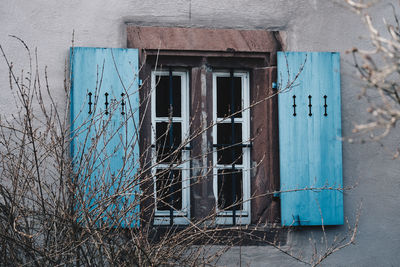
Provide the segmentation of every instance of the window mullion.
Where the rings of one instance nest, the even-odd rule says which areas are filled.
[[[236,201],[237,203],[236,194],[236,189],[237,191],[236,184],[236,174],[235,167],[236,151],[233,147],[235,143],[236,138],[235,137],[235,122],[233,114],[237,111],[235,109],[234,84],[234,73],[232,69],[231,68],[230,74],[231,86],[230,91],[231,89],[231,147],[232,145],[231,151],[232,167],[231,165],[232,173],[232,188],[233,198],[232,203],[233,201],[232,221],[234,226],[236,223]]]

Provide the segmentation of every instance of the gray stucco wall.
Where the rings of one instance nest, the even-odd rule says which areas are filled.
[[[367,32],[358,17],[341,5],[329,0],[253,0],[223,0],[217,1],[205,0],[149,1],[126,0],[116,1],[105,0],[91,1],[41,1],[3,0],[0,4],[0,43],[10,59],[15,63],[15,69],[27,67],[28,61],[21,44],[7,35],[15,35],[21,38],[31,47],[37,47],[39,60],[42,66],[47,64],[50,85],[57,100],[62,104],[64,71],[64,66],[74,29],[76,46],[126,47],[126,39],[125,28],[127,23],[143,25],[236,28],[277,30],[286,32],[287,50],[300,51],[342,51],[342,108],[343,136],[351,136],[352,124],[366,119],[366,104],[356,98],[361,88],[351,64],[353,59],[343,53],[354,46],[368,47],[365,40],[359,39]],[[400,261],[400,173],[399,160],[392,160],[392,156],[385,148],[392,148],[399,145],[399,131],[383,140],[384,147],[376,143],[355,144],[343,143],[344,184],[349,186],[359,183],[353,190],[347,192],[344,197],[345,215],[352,224],[359,202],[363,202],[359,230],[355,245],[340,251],[324,261],[327,266],[398,266]],[[242,251],[242,263],[254,266],[291,266],[295,263],[291,259],[270,247],[244,247]],[[9,114],[12,109],[13,98],[8,89],[8,73],[4,60],[0,59],[0,84],[1,88],[0,109],[1,114]],[[292,234],[289,239],[294,247],[303,249],[305,254],[310,250],[308,238],[312,235],[318,239],[320,235],[320,229],[303,229]],[[390,17],[392,13],[387,0],[374,8],[374,16],[379,27],[383,29],[382,16]],[[228,256],[222,258],[221,264],[237,265],[239,260],[237,248]],[[327,229],[330,237],[346,231],[346,226]]]

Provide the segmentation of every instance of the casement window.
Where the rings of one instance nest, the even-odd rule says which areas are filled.
[[[125,157],[107,157],[100,161],[99,169],[113,166],[114,173],[100,178],[113,177],[111,183],[133,179],[140,165],[143,174],[153,178],[132,188],[126,201],[136,201],[136,208],[126,213],[142,218],[143,223],[158,225],[184,224],[204,218],[213,218],[206,223],[227,224],[273,224],[280,223],[284,226],[303,225],[334,225],[343,223],[343,209],[340,96],[340,58],[338,53],[322,52],[277,52],[282,49],[275,33],[264,31],[222,30],[128,26],[128,46],[135,49],[116,49],[114,55],[107,49],[83,50],[73,56],[72,107],[72,132],[76,133],[79,125],[93,115],[79,112],[91,102],[88,93],[98,79],[98,74],[103,72],[106,77],[96,95],[96,104],[90,107],[99,109],[117,108],[133,100],[135,113],[122,115],[133,118],[133,126],[129,126],[101,151],[116,152],[121,146],[121,140],[137,140],[136,144],[125,141],[122,145],[133,149],[137,164],[126,172],[122,171],[130,161]],[[88,136],[76,134],[73,136],[72,157],[86,148],[77,145]],[[110,67],[98,68],[108,61],[119,68],[120,74]],[[93,175],[85,178],[87,186],[95,184],[97,177]],[[143,81],[138,92],[138,81],[133,82],[131,77],[138,74],[140,64],[139,78]],[[129,219],[124,225],[131,225],[133,220]],[[93,135],[102,128],[96,126]]]
[[[249,78],[249,73],[244,71],[232,70],[230,71],[221,71],[213,72],[212,80],[213,106],[213,125],[212,129],[213,145],[213,184],[214,194],[216,201],[217,223],[222,224],[233,224],[233,219],[238,224],[250,224],[250,148],[251,144],[250,131],[250,122],[249,93],[250,89]]]
[[[155,212],[154,224],[188,224],[190,216],[190,153],[188,149],[188,144],[183,143],[189,138],[189,88],[188,73],[184,71],[179,71],[170,69],[169,71],[152,71],[151,76],[151,113],[152,127],[151,131],[152,157],[152,172],[154,192]]]

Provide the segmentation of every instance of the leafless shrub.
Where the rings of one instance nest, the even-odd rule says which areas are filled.
[[[346,2],[353,11],[358,14],[366,26],[369,34],[368,40],[372,48],[369,50],[365,50],[354,47],[349,53],[353,54],[354,64],[365,86],[360,96],[368,101],[369,105],[367,110],[371,115],[369,121],[355,125],[353,132],[359,134],[368,134],[372,140],[378,141],[387,136],[395,127],[400,118],[400,91],[399,87],[400,53],[400,26],[397,14],[394,5],[390,5],[393,11],[393,15],[382,20],[387,31],[381,32],[375,27],[376,23],[370,14],[369,9],[380,1],[354,1],[346,0]],[[400,148],[396,147],[395,157],[398,157]]]

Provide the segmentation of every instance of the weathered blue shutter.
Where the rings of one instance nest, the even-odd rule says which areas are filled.
[[[342,157],[341,129],[340,72],[340,53],[322,52],[278,52],[278,82],[283,90],[278,96],[279,114],[280,160],[281,206],[281,222],[283,226],[300,225],[336,225],[343,224]]]
[[[78,187],[76,191],[75,202],[75,207],[78,214],[78,220],[84,223],[88,220],[95,224],[107,223],[108,225],[128,227],[139,226],[139,201],[138,197],[139,185],[137,172],[139,165],[138,123],[139,119],[138,66],[138,49],[118,49],[75,47],[70,50],[71,60],[71,151],[75,174],[75,183]]]

